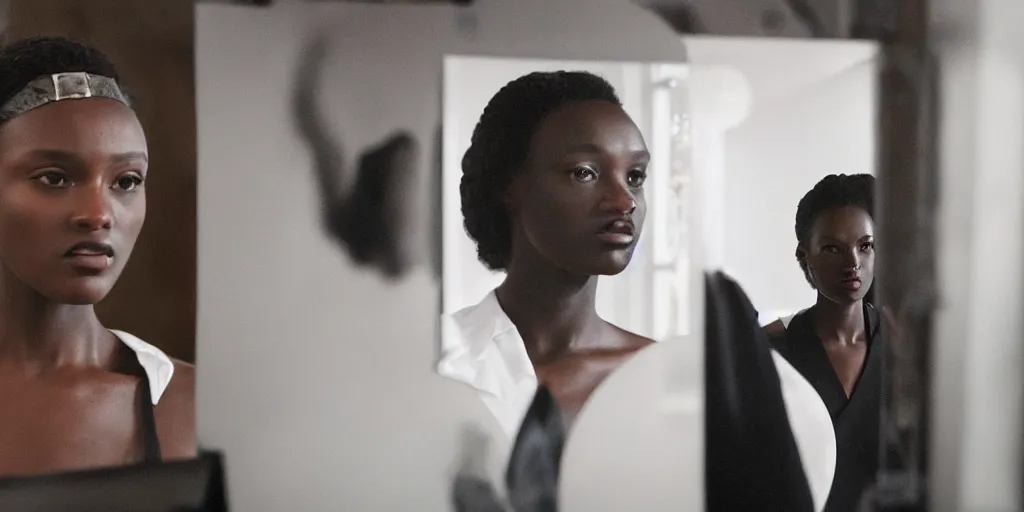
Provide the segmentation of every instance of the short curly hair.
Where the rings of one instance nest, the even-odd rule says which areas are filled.
[[[621,107],[621,102],[611,84],[599,76],[584,71],[558,71],[554,72],[534,72],[523,76],[507,84],[490,100],[473,132],[470,146],[462,160],[463,175],[460,190],[465,229],[477,245],[478,258],[490,269],[496,271],[505,270],[511,253],[511,220],[507,211],[504,196],[513,178],[525,164],[533,134],[548,115],[566,104],[584,101],[606,101]]]
[[[799,201],[795,222],[795,233],[799,246],[806,248],[813,223],[822,212],[836,208],[851,206],[861,207],[865,211],[874,218],[875,187],[875,177],[869,174],[837,175],[833,174],[822,179]],[[810,281],[807,270],[806,261],[798,256],[798,261],[806,277]]]
[[[84,72],[113,79],[120,84],[120,77],[115,67],[105,55],[94,48],[65,38],[48,36],[29,38],[12,42],[0,48],[0,105],[4,104],[25,87],[30,82],[40,77],[57,73],[74,72]]]

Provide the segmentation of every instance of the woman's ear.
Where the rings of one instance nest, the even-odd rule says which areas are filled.
[[[807,260],[807,251],[800,245],[798,245],[795,251],[795,256],[807,282],[813,288],[815,288],[811,275]]]
[[[518,210],[522,200],[525,196],[525,184],[520,173],[516,173],[512,178],[503,196],[503,203],[511,216]]]

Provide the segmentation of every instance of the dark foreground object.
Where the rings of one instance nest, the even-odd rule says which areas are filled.
[[[15,478],[0,479],[0,503],[3,510],[22,512],[222,512],[228,511],[222,456],[216,452],[204,452],[198,458],[184,461],[144,463],[140,465]]]

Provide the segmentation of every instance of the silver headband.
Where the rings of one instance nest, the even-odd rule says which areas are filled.
[[[107,77],[81,72],[69,72],[40,77],[29,83],[9,100],[0,107],[0,123],[6,122],[18,116],[48,103],[65,100],[98,97],[113,99],[131,108],[130,102],[114,79]]]

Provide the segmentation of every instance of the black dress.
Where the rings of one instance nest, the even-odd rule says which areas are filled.
[[[835,475],[824,512],[852,512],[858,509],[863,494],[873,485],[880,466],[880,415],[882,384],[882,361],[884,346],[879,312],[872,306],[865,303],[864,310],[868,347],[860,376],[849,399],[830,361],[820,338],[815,333],[808,310],[798,314],[791,320],[783,335],[773,337],[772,342],[778,352],[812,384],[827,407],[834,427],[837,445],[837,457]]]

